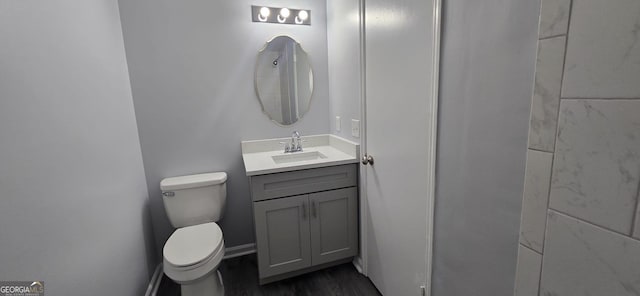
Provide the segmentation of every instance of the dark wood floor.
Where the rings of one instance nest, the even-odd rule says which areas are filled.
[[[226,260],[221,264],[220,269],[225,287],[226,296],[245,296],[261,295],[268,296],[272,295],[283,296],[290,295],[294,296],[311,295],[360,296],[372,296],[381,295],[370,281],[356,270],[351,263],[341,265],[261,286],[258,283],[258,274],[255,254]],[[180,287],[164,275],[157,296],[180,296]]]

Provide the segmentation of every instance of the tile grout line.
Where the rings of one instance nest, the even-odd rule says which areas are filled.
[[[562,97],[561,95],[561,100],[592,100],[611,101],[619,100],[632,101],[640,101],[640,97],[636,98],[618,98],[614,97],[608,98],[586,98],[566,97]]]
[[[570,218],[586,224],[597,229],[610,232],[621,236],[625,238],[630,239],[637,242],[640,242],[640,238],[636,238],[615,230],[613,230],[607,227],[599,225],[594,223],[572,215],[563,211],[551,208],[548,210],[551,211],[558,213],[556,214],[561,214]]]
[[[538,295],[540,295],[542,289],[543,269],[545,257],[544,255],[547,237],[548,217],[548,212],[550,208],[552,182],[553,180],[553,170],[556,159],[558,134],[560,129],[560,114],[562,99],[562,94],[565,74],[568,49],[569,34],[570,30],[571,18],[573,11],[574,0],[570,0],[569,9],[569,13],[567,17],[567,25],[564,37],[565,39],[562,68],[562,75],[560,79],[560,88],[558,104],[556,116],[556,130],[553,141],[553,150],[551,162],[551,166],[549,176],[549,183],[547,203],[545,214],[545,221],[543,239],[541,265],[538,280]]]
[[[566,33],[561,33],[563,34],[559,34],[548,36],[543,37],[538,39],[539,41],[551,39],[560,37],[565,36],[568,34]],[[568,29],[568,26],[567,27]]]
[[[545,153],[550,154],[554,154],[554,152],[552,151],[547,151],[536,148],[532,148],[530,147],[526,149],[531,150],[533,151]]]
[[[542,256],[543,254],[533,249],[532,248],[521,243],[519,243],[519,245],[533,252],[534,252],[539,255]]]

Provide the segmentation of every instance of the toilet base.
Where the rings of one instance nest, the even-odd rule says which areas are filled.
[[[222,277],[219,271],[216,270],[216,272],[212,272],[205,277],[199,280],[189,284],[185,284],[181,285],[181,295],[184,296],[224,296],[224,286],[222,281]]]

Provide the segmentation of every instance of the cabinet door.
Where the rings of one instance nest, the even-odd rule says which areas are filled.
[[[258,258],[258,263],[260,278],[268,277],[311,266],[309,219],[308,195],[301,195],[292,197],[275,199],[266,201],[254,202],[254,209]]]
[[[310,222],[312,247],[312,264],[316,265],[354,256],[357,254],[358,243],[357,228],[357,187],[342,189],[310,194],[309,199],[311,206],[311,218]]]

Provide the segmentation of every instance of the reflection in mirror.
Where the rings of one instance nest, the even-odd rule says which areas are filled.
[[[287,36],[277,36],[267,43],[259,53],[255,73],[255,85],[258,98],[266,115],[272,120],[282,125],[290,125],[298,121],[308,111],[313,90],[313,72],[307,55],[298,42]]]

